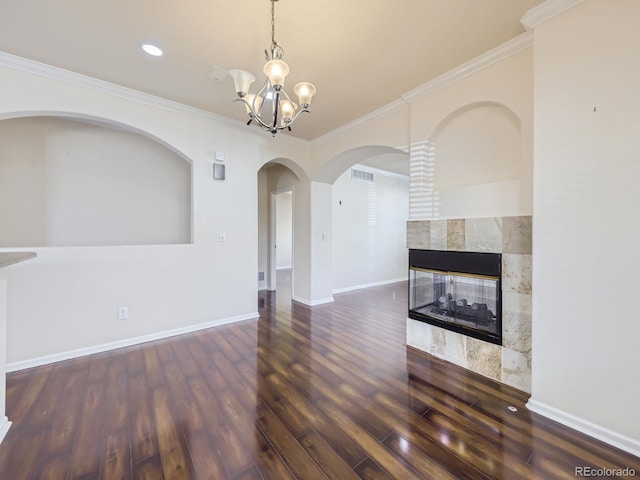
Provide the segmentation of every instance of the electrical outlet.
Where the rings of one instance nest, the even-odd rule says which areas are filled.
[[[128,318],[128,307],[119,307],[118,312],[118,319],[121,320],[127,320]]]
[[[222,232],[220,233],[219,234],[219,241],[221,242],[225,242],[226,240],[226,233]]]

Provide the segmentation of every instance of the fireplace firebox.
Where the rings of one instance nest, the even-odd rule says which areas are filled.
[[[409,318],[421,321],[498,345],[502,345],[501,292],[501,253],[489,253],[428,250],[417,250],[411,249],[409,253]]]

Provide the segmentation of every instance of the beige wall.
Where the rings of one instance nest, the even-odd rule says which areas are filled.
[[[304,190],[301,186],[301,182],[293,171],[284,165],[276,163],[264,166],[259,173],[259,199],[260,211],[259,250],[259,265],[265,273],[265,281],[261,288],[276,289],[275,278],[270,278],[275,272],[276,264],[271,262],[277,262],[277,258],[271,258],[270,242],[278,240],[271,237],[277,233],[277,218],[271,218],[273,211],[271,203],[273,193],[287,189],[291,189],[292,193],[291,240],[292,266],[294,273],[292,288],[292,295],[308,300],[309,290],[308,284],[309,280],[308,257],[305,262],[304,256],[308,256],[308,239],[305,235],[305,217],[303,219],[304,205],[308,203],[308,197],[304,196]],[[276,228],[276,232],[271,232],[272,228]]]
[[[276,195],[276,269],[291,268],[292,264],[292,237],[293,233],[292,226],[292,192],[284,192]]]
[[[433,192],[429,192],[430,198],[420,200],[432,204],[433,210],[419,212],[412,207],[411,219],[415,220],[530,215],[532,210],[532,110],[533,104],[532,75],[532,48],[527,48],[519,52],[417,99],[411,103],[411,162],[423,162],[425,144],[430,147],[428,167],[432,169],[428,183],[433,183]]]
[[[534,53],[535,91],[535,145],[533,267],[533,384],[532,407],[542,412],[640,454],[640,425],[637,408],[640,395],[640,348],[640,323],[632,309],[640,284],[638,273],[640,235],[635,210],[640,203],[640,191],[637,184],[640,177],[640,96],[637,91],[640,80],[637,33],[640,29],[640,3],[635,0],[587,1],[536,28]]]
[[[333,272],[333,289],[339,291],[406,278],[408,261],[406,245],[406,222],[408,218],[408,177],[386,175],[379,172],[373,172],[374,182],[366,182],[352,179],[350,169],[337,179],[332,188]]]
[[[267,162],[277,158],[292,159],[311,178],[341,153],[366,145],[413,146],[429,141],[437,128],[452,113],[480,103],[499,104],[515,114],[521,123],[521,154],[512,172],[520,171],[518,179],[484,178],[483,183],[447,190],[439,218],[490,217],[533,214],[533,407],[566,423],[585,427],[631,451],[640,452],[640,436],[636,408],[640,385],[637,379],[639,324],[628,310],[637,290],[637,247],[640,237],[632,212],[639,199],[638,124],[640,72],[637,60],[636,35],[640,14],[637,0],[587,1],[535,29],[535,45],[393,109],[387,114],[355,124],[309,143],[254,135],[251,130],[199,114],[192,114],[0,65],[0,119],[28,114],[77,115],[122,124],[160,140],[193,162],[193,245],[174,246],[36,249],[40,257],[12,273],[8,289],[8,359],[15,365],[42,357],[49,361],[57,355],[155,334],[252,316],[256,309],[256,267],[258,263],[258,183],[257,170]],[[297,294],[306,299],[322,298],[327,271],[320,269],[321,289],[312,284],[312,264],[321,265],[330,249],[314,236],[332,227],[322,202],[331,198],[330,190],[304,180],[296,189],[294,229],[304,233],[294,250],[302,256],[294,269],[305,279]],[[210,161],[215,151],[226,152],[227,181],[214,184],[210,177]],[[117,306],[128,305],[132,322],[116,322]],[[36,183],[41,181],[33,171],[24,172]],[[226,232],[227,242],[219,242],[219,232]],[[31,215],[41,201],[34,198]]]
[[[139,99],[111,93],[108,89],[91,88],[0,65],[0,119],[37,115],[71,116],[103,122],[141,133],[163,144],[192,163],[193,244],[182,245],[67,247],[32,248],[39,257],[12,274],[8,286],[8,336],[7,355],[10,368],[15,369],[176,333],[256,316],[258,221],[257,172],[262,164],[281,156],[302,160],[308,156],[308,146],[295,141],[277,140],[257,134],[253,130],[179,108],[160,107]],[[224,152],[228,177],[223,183],[211,179],[211,165],[216,151]],[[128,306],[130,319],[119,322],[117,314],[119,306]],[[226,242],[219,242],[220,233],[226,233]]]
[[[0,247],[185,244],[191,242],[191,166],[186,160],[159,143],[135,133],[54,117],[31,117],[0,121]]]

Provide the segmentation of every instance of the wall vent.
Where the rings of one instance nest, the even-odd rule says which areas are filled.
[[[265,272],[263,271],[259,272],[258,273],[258,281],[264,281],[265,279]]]
[[[358,180],[367,182],[372,183],[374,182],[374,174],[371,172],[366,171],[354,168],[352,168],[351,171],[351,179],[354,180]]]

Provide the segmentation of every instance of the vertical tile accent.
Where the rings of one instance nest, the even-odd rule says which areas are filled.
[[[452,219],[447,221],[447,250],[464,251],[465,249],[465,219]]]
[[[531,294],[531,289],[532,277],[531,273],[532,265],[532,255],[503,254],[502,259],[502,286],[503,292],[511,292],[525,294]]]
[[[440,358],[448,360],[445,354],[446,347],[445,330],[435,327],[437,328],[432,328],[431,335],[431,348],[428,352]]]
[[[430,221],[407,221],[407,234],[406,238],[407,248],[414,249],[430,249]]]
[[[532,255],[532,216],[520,216],[518,217],[504,217],[502,221],[503,238],[502,239],[502,252],[508,254],[519,254]]]
[[[502,319],[503,327],[503,347],[528,355],[531,353],[531,314],[503,311]]]
[[[529,314],[531,313],[531,294],[522,294],[514,292],[509,292],[503,291],[502,298],[502,307],[503,311],[518,313]]]
[[[469,337],[467,339],[467,358],[468,360],[467,367],[471,370],[475,371],[495,380],[501,381],[502,365],[502,350],[500,346]]]
[[[431,349],[431,325],[427,323],[407,318],[407,344],[423,351],[429,352]]]
[[[531,392],[531,372],[530,359],[525,355],[519,352],[514,351],[507,348],[502,348],[502,382],[529,393]]]
[[[431,249],[436,250],[447,250],[447,220],[436,220],[431,222],[430,228],[431,240]]]
[[[465,220],[465,251],[500,253],[502,250],[503,237],[502,222],[501,218],[474,218]]]
[[[445,342],[445,358],[449,361],[463,367],[467,368],[467,343],[468,337],[459,333],[447,330],[444,330]]]

